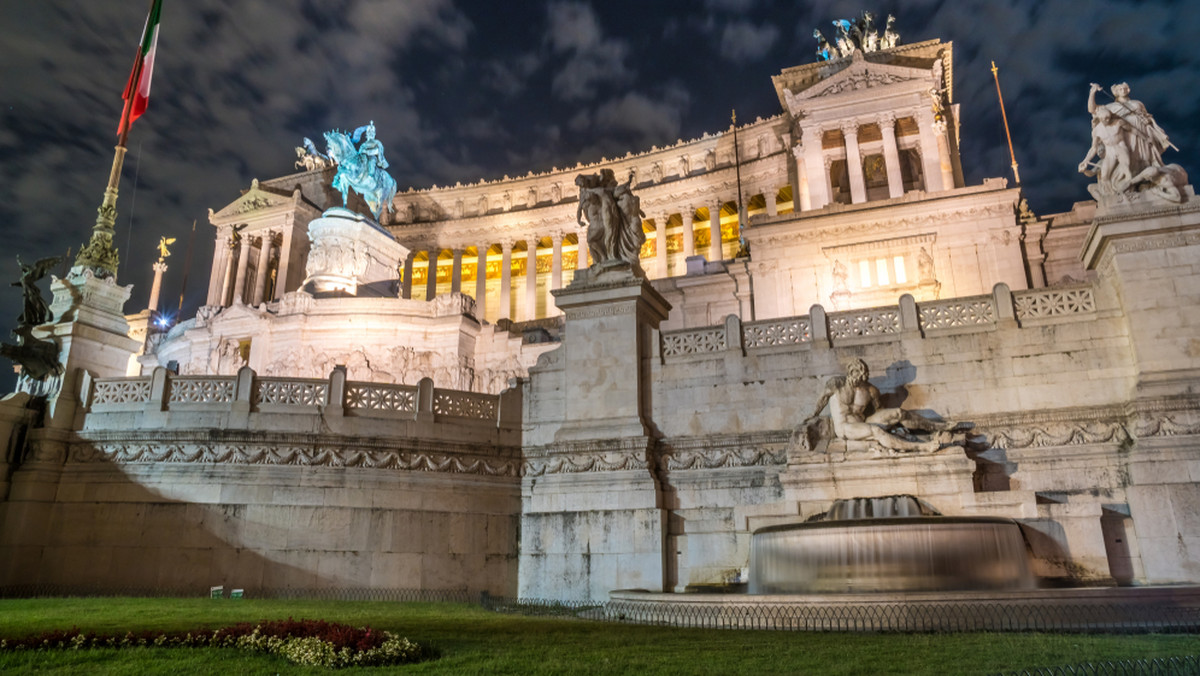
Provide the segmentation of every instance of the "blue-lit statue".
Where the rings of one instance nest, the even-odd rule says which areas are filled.
[[[343,206],[347,204],[348,193],[351,188],[362,195],[376,220],[380,219],[384,209],[394,212],[393,199],[397,190],[396,182],[385,170],[389,165],[384,156],[384,145],[376,139],[376,131],[373,122],[358,128],[351,135],[334,129],[325,133],[328,157],[337,165],[337,171],[332,183],[333,188],[339,191],[343,198]],[[326,157],[315,149],[310,139],[304,138],[305,146],[310,154]],[[361,137],[363,139],[359,145],[355,146]]]

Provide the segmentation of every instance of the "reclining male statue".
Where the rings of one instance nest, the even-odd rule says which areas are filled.
[[[847,442],[848,450],[860,449],[872,442],[885,449],[901,452],[934,452],[946,445],[961,445],[966,439],[958,423],[951,421],[934,421],[915,412],[901,409],[881,407],[879,390],[869,382],[869,369],[861,359],[856,359],[847,364],[846,375],[830,378],[813,414],[801,426],[805,429],[818,421],[821,411],[829,405],[834,438]]]

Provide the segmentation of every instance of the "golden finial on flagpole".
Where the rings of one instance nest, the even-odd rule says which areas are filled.
[[[1000,86],[998,79],[998,69],[993,60],[991,63],[991,71],[994,77],[1004,125],[1008,146],[1010,153],[1011,165],[1015,182],[1019,186],[1021,182],[1019,177],[1018,166],[1015,156]]]

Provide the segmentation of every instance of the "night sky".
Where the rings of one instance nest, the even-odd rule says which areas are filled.
[[[955,42],[955,100],[962,105],[962,158],[968,184],[1011,173],[989,61],[997,62],[1025,192],[1037,214],[1060,212],[1087,198],[1086,179],[1075,172],[1089,145],[1088,84],[1126,81],[1182,152],[1168,151],[1164,157],[1197,175],[1200,164],[1200,14],[1191,3],[1058,0],[934,0],[872,6],[838,1],[709,0],[504,2],[492,0],[166,0],[149,109],[132,129],[118,207],[117,242],[123,258],[118,280],[136,285],[127,312],[144,308],[158,236],[178,236],[164,285],[163,302],[177,303],[191,222],[199,222],[184,315],[203,302],[213,241],[206,211],[231,203],[254,179],[293,173],[294,147],[330,128],[350,129],[374,119],[400,190],[519,175],[641,150],[727,128],[733,107],[744,122],[781,112],[770,79],[783,68],[815,61],[813,27],[832,37],[830,21],[872,10],[880,23],[892,12],[903,44],[934,38]],[[28,260],[76,249],[87,239],[106,183],[125,84],[149,3],[132,0],[0,0],[0,227],[7,252],[0,268],[6,279],[17,279],[16,252]],[[0,324],[11,328],[19,311],[19,291],[5,286],[0,298]]]

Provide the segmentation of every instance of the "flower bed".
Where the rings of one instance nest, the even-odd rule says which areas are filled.
[[[264,621],[254,625],[243,623],[215,630],[202,629],[188,632],[160,632],[156,631],[130,632],[122,635],[85,633],[76,628],[51,631],[19,639],[0,639],[0,651],[144,647],[230,647],[279,655],[296,664],[330,667],[393,665],[421,661],[435,656],[430,649],[390,632],[316,620],[296,620],[289,618],[282,621]]]

